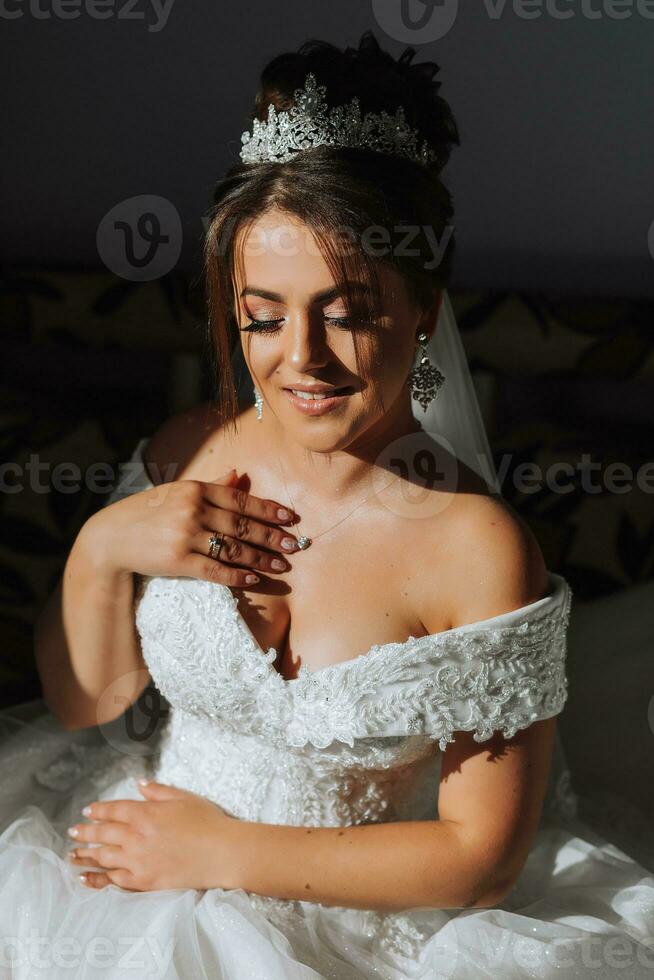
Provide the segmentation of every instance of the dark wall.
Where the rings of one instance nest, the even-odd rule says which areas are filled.
[[[105,20],[90,15],[83,1],[65,0],[69,20],[56,15],[51,0],[5,0],[0,21],[5,51],[1,124],[3,136],[3,262],[101,266],[95,239],[102,217],[116,204],[135,195],[154,194],[169,199],[180,214],[183,239],[180,267],[195,270],[202,223],[214,179],[236,157],[260,67],[269,57],[314,36],[354,45],[364,30],[373,29],[381,43],[396,55],[406,46],[379,27],[379,11],[391,9],[391,0],[369,2],[300,0],[238,4],[175,0],[165,15],[157,14],[150,0],[104,2]],[[434,59],[442,65],[443,94],[454,108],[463,139],[445,174],[455,196],[459,250],[453,286],[556,289],[611,295],[652,295],[654,289],[648,233],[654,219],[654,96],[652,44],[654,3],[620,3],[623,19],[615,18],[610,0],[566,0],[525,6],[529,19],[512,3],[443,1],[435,7],[458,13],[450,29],[438,40],[417,46],[417,60]],[[410,0],[410,12],[420,15],[420,0]],[[566,19],[547,12],[546,6],[572,15]]]

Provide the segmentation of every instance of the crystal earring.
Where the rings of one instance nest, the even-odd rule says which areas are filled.
[[[411,370],[407,383],[411,387],[412,397],[420,403],[425,412],[428,405],[445,382],[445,376],[429,360],[426,349],[428,337],[424,332],[417,336],[422,348],[419,365]]]
[[[255,394],[254,402],[256,410],[256,416],[259,421],[262,419],[263,409],[263,404],[264,404],[262,396],[258,389],[254,386],[254,396]]]

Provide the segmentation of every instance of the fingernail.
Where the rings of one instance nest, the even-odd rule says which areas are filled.
[[[149,781],[147,779],[143,778],[139,778],[137,781],[140,786],[147,786]]]
[[[246,583],[255,583],[259,581],[259,576],[254,575],[252,574],[248,574],[245,578]]]
[[[281,541],[281,545],[284,550],[291,551],[297,549],[297,542],[295,539],[288,537],[284,537]]]
[[[282,559],[274,558],[271,562],[271,567],[277,570],[286,570],[288,566],[286,562]]]
[[[90,817],[91,815],[91,807],[87,805],[81,811],[84,816]]]
[[[290,520],[293,515],[290,511],[284,508],[280,508],[277,512],[278,518],[282,520]]]
[[[77,837],[79,834],[79,829],[75,827],[69,827],[67,830],[68,834],[73,837]]]

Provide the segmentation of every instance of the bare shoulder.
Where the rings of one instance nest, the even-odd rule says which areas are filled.
[[[215,404],[208,399],[189,409],[171,416],[163,422],[150,438],[143,451],[143,460],[147,471],[152,482],[158,483],[187,478],[201,478],[197,471],[203,469],[206,457],[212,455],[226,435],[220,425]]]
[[[448,578],[448,601],[451,612],[451,628],[487,619],[524,606],[546,595],[548,590],[548,571],[538,542],[530,528],[505,499],[499,496],[479,493],[465,493],[458,496],[450,508],[446,524],[447,552],[451,560]],[[436,618],[439,612],[434,608],[433,614]]]

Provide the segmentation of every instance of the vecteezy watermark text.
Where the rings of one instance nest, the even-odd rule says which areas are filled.
[[[524,461],[511,469],[513,454],[504,452],[497,463],[498,484],[504,485],[509,479],[514,490],[528,495],[546,489],[553,494],[568,494],[579,488],[585,493],[593,495],[604,493],[622,495],[637,487],[642,493],[654,493],[654,460],[649,460],[634,468],[626,462],[615,460],[608,462],[593,461],[591,454],[583,452],[574,463],[569,460],[554,460],[545,466],[535,462]],[[139,490],[143,473],[140,463],[122,462],[118,468],[106,462],[95,462],[83,469],[77,463],[66,461],[54,463],[41,460],[38,454],[31,453],[27,462],[8,461],[0,464],[0,493],[15,495],[26,489],[37,494],[57,493],[70,494],[84,490],[103,495],[113,491],[120,477],[123,494]],[[423,448],[415,449],[405,441],[410,437],[402,437],[391,445],[397,450],[384,468],[407,478],[417,477],[422,486],[428,489],[438,489],[442,477],[438,468],[440,461],[435,450]],[[165,491],[166,485],[175,480],[180,464],[170,463],[155,475],[154,489]]]
[[[0,0],[0,19],[9,20],[16,20],[27,16],[37,20],[72,20],[84,15],[90,19],[105,20],[112,18],[119,20],[144,22],[150,13],[154,17],[147,25],[147,31],[153,33],[160,32],[166,25],[175,0]]]
[[[152,936],[116,935],[110,936],[97,935],[82,943],[75,935],[58,934],[54,937],[40,934],[36,928],[31,928],[28,933],[17,936],[3,936],[0,942],[0,964],[4,969],[30,966],[30,977],[38,975],[35,971],[43,971],[43,977],[50,975],[55,967],[76,970],[83,965],[99,971],[115,968],[121,971],[134,971],[134,977],[162,978],[171,962],[175,940],[171,938],[163,948],[159,938]]]
[[[361,252],[376,258],[391,255],[395,257],[422,257],[422,268],[431,271],[440,266],[455,229],[454,225],[446,224],[441,230],[426,224],[402,224],[389,226],[372,224],[360,229],[346,225],[339,226],[335,231],[340,254],[345,256]],[[321,245],[310,227],[293,222],[286,223],[282,221],[273,229],[252,230],[244,242],[243,253],[249,256],[258,256],[270,251],[277,255],[292,257],[301,253],[317,256],[321,255]],[[222,258],[231,243],[237,221],[226,225],[215,241],[215,254]],[[202,222],[206,233],[210,225],[210,219],[203,215]]]
[[[499,21],[509,15],[521,20],[530,21],[545,19],[567,21],[573,18],[581,18],[589,21],[606,20],[624,20],[635,16],[654,21],[654,0],[483,0],[482,4],[474,4],[475,12],[485,14],[491,21]],[[372,0],[372,10],[378,24],[387,35],[395,40],[413,45],[430,44],[446,36],[454,26],[458,17],[460,2],[456,0]]]

